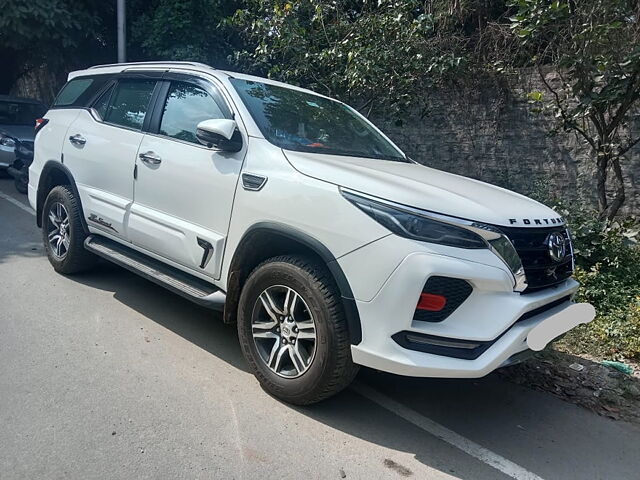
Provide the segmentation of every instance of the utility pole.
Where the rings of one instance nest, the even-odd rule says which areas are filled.
[[[122,63],[126,62],[126,0],[117,0],[117,37],[118,63]]]

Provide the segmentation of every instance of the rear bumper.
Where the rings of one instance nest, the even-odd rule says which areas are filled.
[[[357,255],[363,258],[382,258],[393,242],[393,252],[407,248],[415,250],[408,254],[391,270],[386,278],[379,281],[381,286],[370,299],[355,298],[362,325],[362,342],[352,346],[352,358],[355,363],[395,374],[420,377],[481,377],[501,366],[511,363],[529,349],[527,339],[529,332],[546,319],[572,306],[571,299],[580,285],[574,280],[568,279],[557,285],[535,293],[521,294],[513,292],[513,279],[498,261],[491,265],[492,258],[461,259],[428,251],[414,251],[421,246],[412,241],[409,247],[405,240],[390,236],[381,252],[375,252],[376,245],[365,247]],[[414,320],[414,313],[417,301],[428,278],[435,275],[464,279],[474,287],[471,295],[443,321],[433,322]],[[484,345],[478,355],[460,358],[442,351],[438,354],[421,351],[420,345],[411,345],[398,340],[403,333],[413,339],[422,338],[451,341],[462,345],[472,343]],[[360,268],[370,269],[372,274],[380,270],[382,261],[375,266],[366,268],[361,262],[353,262],[353,268],[360,263]],[[352,262],[342,261],[348,278]],[[372,291],[355,286],[354,293]],[[354,279],[368,277],[355,274]]]

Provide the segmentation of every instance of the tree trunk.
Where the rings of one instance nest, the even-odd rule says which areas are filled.
[[[617,214],[624,202],[626,197],[625,192],[624,180],[620,163],[619,156],[611,160],[611,165],[613,169],[614,176],[616,187],[615,195],[603,215],[608,221],[612,221]]]
[[[601,218],[604,218],[604,212],[606,212],[608,208],[608,201],[606,191],[607,172],[609,164],[610,156],[608,152],[601,148],[596,151],[596,164],[597,168],[596,175],[596,190],[599,210]]]
[[[600,147],[596,153],[597,155],[596,187],[599,211],[599,215],[602,220],[612,221],[622,206],[626,198],[624,180],[619,157],[612,155],[610,151],[605,147]],[[613,176],[615,189],[615,193],[613,199],[609,200],[606,190],[609,166],[613,171]]]

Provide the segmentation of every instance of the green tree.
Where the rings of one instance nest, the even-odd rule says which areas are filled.
[[[149,2],[139,2],[142,12],[132,23],[131,36],[134,47],[140,50],[139,57],[143,59],[198,61],[207,63],[217,67],[226,66],[229,53],[230,43],[227,33],[219,25],[223,19],[233,14],[236,8],[235,2],[222,0],[156,0]]]
[[[32,68],[45,65],[54,71],[60,71],[81,66],[90,58],[93,62],[108,57],[108,49],[112,42],[111,30],[115,30],[115,2],[105,2],[98,0],[32,0],[28,2],[17,0],[0,0],[0,62],[2,69],[0,76],[0,91],[8,91],[18,78]]]
[[[392,105],[398,110],[413,101],[423,99],[427,88],[448,81],[454,81],[456,72],[465,67],[465,40],[462,27],[456,35],[450,10],[444,7],[448,2],[432,2],[428,4],[414,0],[380,0],[376,2],[310,0],[292,1],[270,0],[247,0],[229,23],[239,31],[246,46],[235,52],[234,61],[244,69],[285,81],[304,85],[320,92],[340,98],[355,105],[368,116],[375,107]]]
[[[625,201],[623,170],[625,154],[640,141],[640,136],[634,136],[629,126],[630,117],[640,97],[640,5],[637,0],[516,0],[512,5],[515,11],[511,26],[518,49],[513,58],[526,58],[525,64],[536,66],[551,97],[560,127],[566,131],[577,132],[591,147],[596,168],[597,199],[601,218],[610,220],[614,218]],[[545,76],[543,67],[551,67],[558,79],[554,82]],[[530,96],[531,100],[543,102],[542,94],[533,92]],[[613,193],[608,192],[608,187],[613,187]]]

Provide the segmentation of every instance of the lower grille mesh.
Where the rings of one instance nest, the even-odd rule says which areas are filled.
[[[432,276],[427,281],[423,289],[423,293],[427,293],[444,296],[447,300],[443,309],[439,311],[415,310],[413,320],[432,322],[440,322],[444,320],[466,300],[473,290],[470,284],[466,281],[461,279],[439,276]]]

